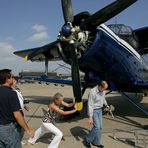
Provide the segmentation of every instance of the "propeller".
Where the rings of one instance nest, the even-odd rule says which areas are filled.
[[[73,22],[74,16],[73,18],[73,13],[71,0],[61,0],[63,13],[64,19],[66,23],[69,22]]]
[[[73,91],[74,95],[78,108],[78,110],[81,110],[83,106],[82,102],[82,98],[81,85],[79,71],[79,66],[76,51],[76,45],[74,40],[72,39],[74,38],[69,38],[73,33],[72,28],[73,30],[72,22],[73,24],[74,19],[71,0],[61,0],[62,5],[62,9],[65,22],[65,25],[62,27],[61,32],[61,37],[63,37],[65,41],[69,44],[69,51],[71,55],[71,68],[73,87]],[[106,22],[108,20],[118,14],[125,9],[137,1],[138,0],[116,0],[116,1],[110,4],[102,9],[98,11],[94,14],[90,16],[80,23],[80,29],[83,30],[87,30],[91,29],[95,27],[95,28],[102,23]],[[52,48],[54,48],[56,47],[58,42],[61,42],[58,40],[56,41],[51,43],[44,46],[38,48],[32,52],[29,56],[28,54],[28,59],[31,59],[41,53],[46,54],[46,52]]]
[[[69,44],[72,46],[70,46],[71,56],[71,69],[72,77],[73,89],[74,97],[76,100],[77,106],[77,110],[79,110],[79,112],[82,108],[83,107],[82,100],[81,85],[79,71],[79,66],[77,57],[76,52],[76,48],[74,43]]]
[[[95,28],[102,23],[103,23],[111,18],[122,11],[135,2],[137,1],[135,0],[118,0],[105,7],[99,11],[92,15],[82,22],[80,24],[80,28],[83,30],[91,29],[95,27]],[[74,40],[70,40],[69,44],[70,42],[69,50],[71,53],[71,68],[73,87],[73,91],[76,102],[80,104],[77,106],[81,108],[79,108],[81,111],[82,107],[82,98],[81,85],[79,71],[79,66],[76,51]],[[62,33],[67,39],[72,33],[72,27],[71,25],[74,20],[72,6],[71,0],[61,0],[62,4],[63,16],[64,16],[65,24],[62,28]]]
[[[77,104],[77,110],[81,110],[83,106],[82,102],[81,85],[79,71],[79,66],[77,57],[76,52],[76,48],[73,40],[72,40],[68,43],[70,43],[69,49],[71,53],[71,72],[72,76],[73,90],[74,97]],[[72,31],[72,26],[71,26],[74,19],[73,13],[71,0],[61,0],[62,4],[62,7],[64,19],[66,24],[62,27],[62,32],[65,37],[67,37],[71,35]]]
[[[95,13],[89,17],[80,24],[80,28],[83,30],[91,29],[95,27],[95,28],[99,25],[107,21],[113,17],[118,14],[122,11],[124,10],[131,5],[137,1],[138,0],[118,0],[112,3],[100,10]]]

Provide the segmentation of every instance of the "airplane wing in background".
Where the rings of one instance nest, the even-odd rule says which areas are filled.
[[[27,59],[25,60],[37,61],[35,62],[45,61],[46,57],[49,60],[53,61],[57,60],[61,60],[60,59],[57,49],[58,40],[53,42],[52,42],[44,46],[39,47],[30,49],[23,50],[14,52],[14,54],[21,57]]]
[[[29,80],[33,81],[32,80],[41,82],[45,82],[48,83],[46,82],[58,84],[71,85],[72,87],[73,82],[72,84],[72,80],[68,80],[67,78],[67,80],[65,79],[51,78],[44,75],[42,76],[36,77],[28,76],[24,76],[23,79],[26,80],[24,79]],[[81,82],[82,87],[84,84],[85,86],[85,81],[84,80],[82,81]]]
[[[140,51],[138,51],[141,55],[148,54],[148,27],[145,27],[141,28],[134,30],[134,32],[138,38]]]

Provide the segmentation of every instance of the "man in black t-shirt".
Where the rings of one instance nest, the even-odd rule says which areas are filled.
[[[13,84],[13,76],[11,72],[11,70],[7,69],[2,69],[4,70],[0,70],[0,85],[1,83],[0,90],[0,148],[21,148],[21,128],[23,128],[29,135],[33,137],[34,135],[34,130],[30,129],[26,123],[22,114],[20,111],[21,107],[20,106],[19,100],[15,91],[12,90],[11,87]]]

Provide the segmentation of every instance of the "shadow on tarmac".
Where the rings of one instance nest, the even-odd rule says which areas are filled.
[[[119,142],[123,143],[127,145],[129,145],[133,147],[135,147],[135,139],[133,138],[128,138],[130,137],[126,138],[118,137],[116,140]],[[108,136],[112,139],[115,140],[112,136]],[[140,146],[136,146],[136,148],[142,148]]]
[[[80,126],[78,126],[71,128],[70,131],[73,136],[77,141],[82,141],[80,140],[85,138],[83,137],[90,131],[88,129]]]
[[[132,126],[139,128],[143,128],[148,125],[143,125],[137,121],[131,119],[130,117],[136,117],[147,118],[147,117],[144,113],[139,110],[125,99],[124,97],[120,95],[116,96],[109,96],[109,98],[107,94],[106,98],[107,102],[115,107],[115,109],[113,113],[115,117],[114,119],[111,118],[105,115],[106,116],[103,116],[105,119],[110,120],[124,124]],[[65,117],[61,117],[57,122],[59,123],[68,122],[74,122],[78,120],[80,120],[84,118],[87,118],[87,104],[86,99],[83,99],[85,103],[83,110],[81,112],[74,114],[70,116]],[[30,99],[29,101],[33,103],[41,104],[46,105],[47,105],[52,101],[52,97],[50,95],[49,97],[43,96],[25,96],[25,97]],[[141,107],[142,105],[144,109],[148,111],[148,103],[140,103]],[[74,99],[70,98],[65,98],[65,101],[68,102],[72,101]],[[33,118],[37,118],[41,119],[42,117],[43,116],[38,116],[34,115]],[[43,114],[44,114],[46,110],[42,108]],[[131,95],[131,97],[134,97],[136,95]],[[28,114],[27,117],[30,117]]]

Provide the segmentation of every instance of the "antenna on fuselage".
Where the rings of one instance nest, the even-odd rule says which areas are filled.
[[[117,17],[115,17],[115,24],[116,28],[115,26],[115,32],[117,32]]]

